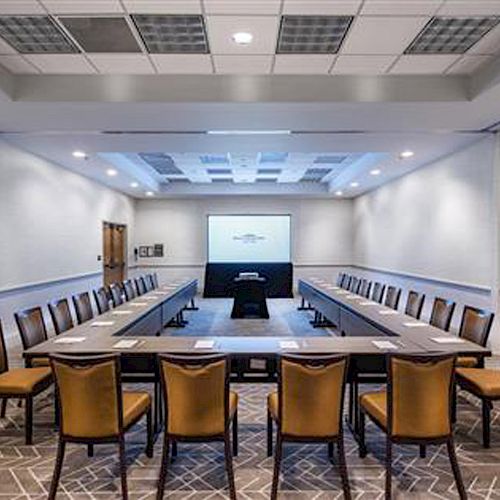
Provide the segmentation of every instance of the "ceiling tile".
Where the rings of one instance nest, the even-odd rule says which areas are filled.
[[[363,0],[290,0],[285,0],[283,10],[283,14],[288,15],[356,15]]]
[[[238,15],[244,14],[247,15],[279,15],[280,12],[281,0],[204,0],[205,11],[209,15],[227,14]]]
[[[445,4],[438,10],[438,15],[448,16],[491,15],[500,15],[500,1],[496,0],[447,0]]]
[[[153,54],[151,58],[159,73],[166,74],[209,74],[213,72],[211,60],[209,55],[197,54]]]
[[[484,65],[485,65],[494,58],[492,56],[484,55],[465,55],[456,62],[447,72],[447,74],[471,74],[480,69]]]
[[[96,54],[87,56],[96,67],[100,73],[105,74],[149,74],[156,73],[151,63],[146,55],[126,54]]]
[[[27,74],[40,73],[37,69],[21,56],[17,55],[7,55],[3,56],[0,56],[0,65],[4,66],[8,70],[13,73],[18,74]]]
[[[2,39],[0,37],[0,54],[17,54],[17,51],[10,45]]]
[[[390,74],[440,74],[447,70],[450,66],[461,57],[458,55],[402,55],[391,70]]]
[[[36,0],[0,0],[0,15],[4,15],[6,14],[11,15],[20,14],[18,15],[27,14],[46,14],[41,4]]]
[[[88,0],[84,1],[66,0],[41,0],[44,6],[53,14],[88,14],[105,13],[109,14],[116,13],[123,13],[123,9],[119,0]]]
[[[125,7],[129,13],[156,14],[201,14],[202,12],[200,0],[122,0]]]
[[[225,74],[270,74],[273,56],[259,55],[250,55],[246,56],[234,55],[219,55],[213,57],[216,70],[216,73]]]
[[[336,60],[331,73],[336,74],[361,75],[384,74],[399,56],[378,55],[372,55],[368,56],[360,55],[339,55]]]
[[[210,47],[212,54],[274,54],[278,37],[279,21],[279,17],[264,16],[260,17],[244,16],[209,16],[207,19],[207,29]],[[253,36],[253,42],[247,45],[238,45],[232,39],[232,35],[237,32],[250,32]]]
[[[391,54],[393,55],[402,53],[409,45],[425,25],[429,18],[420,16],[416,17],[358,17],[354,22],[345,40],[341,49],[341,54]]]
[[[278,54],[275,59],[274,74],[327,74],[334,60],[334,55],[312,55]]]
[[[96,73],[96,71],[83,55],[63,54],[37,54],[33,55],[26,55],[26,59],[30,61],[34,65],[43,73],[58,74],[89,74]]]
[[[467,51],[467,54],[476,54],[480,55],[499,54],[500,52],[500,25],[498,25],[488,33],[480,40]]]
[[[425,15],[432,16],[437,10],[442,3],[442,0],[365,0],[360,15],[367,15],[399,16],[404,15]]]

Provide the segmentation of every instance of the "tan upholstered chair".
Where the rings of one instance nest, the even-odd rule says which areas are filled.
[[[425,294],[416,292],[417,291],[409,291],[406,305],[405,310],[405,314],[410,316],[418,320],[420,319],[425,299]]]
[[[434,301],[429,323],[434,326],[445,331],[449,331],[454,310],[456,305],[453,301],[441,298],[437,296]]]
[[[372,295],[372,300],[381,304],[382,303],[385,290],[385,285],[382,284],[378,282],[375,282],[373,286]]]
[[[114,283],[109,286],[109,289],[113,305],[113,307],[118,307],[118,306],[123,304],[124,303],[122,293],[123,292],[121,284],[117,283]]]
[[[224,445],[230,496],[232,500],[236,499],[229,428],[232,422],[233,430],[233,453],[237,455],[237,414],[238,394],[229,390],[229,373],[228,360],[225,355],[185,356],[159,355],[159,364],[165,404],[166,425],[164,435],[163,452],[157,498],[163,499],[169,459],[170,444],[174,445],[178,442],[200,442],[223,441]]]
[[[154,289],[160,288],[159,287],[159,285],[158,276],[156,272],[152,274]]]
[[[55,300],[47,304],[53,322],[55,334],[58,335],[74,327],[74,323],[72,318],[68,300],[64,297],[63,299]]]
[[[351,497],[344,451],[342,417],[344,396],[348,365],[348,356],[310,356],[284,355],[280,358],[278,372],[278,391],[268,395],[268,456],[272,455],[272,426],[274,421],[277,426],[277,438],[271,500],[277,498],[283,442],[327,443],[330,457],[332,457],[333,443],[337,444],[342,485],[345,499]]]
[[[48,388],[52,382],[52,376],[50,367],[21,368],[9,370],[7,352],[1,322],[0,325],[0,398],[2,399],[1,418],[5,417],[8,398],[25,399],[25,441],[26,445],[32,445],[33,423],[33,398]]]
[[[401,288],[397,288],[393,286],[388,286],[387,289],[384,305],[393,309],[396,310],[398,309],[400,297],[401,295]]]
[[[342,287],[342,288],[346,290],[350,290],[351,280],[352,282],[353,277],[350,276],[346,274],[345,277]]]
[[[360,284],[360,279],[356,277],[352,277],[350,283],[349,287],[349,291],[355,294],[357,294],[359,290]]]
[[[23,349],[26,350],[47,340],[48,337],[41,307],[35,307],[14,313],[15,320],[20,334]],[[27,366],[49,366],[49,360],[45,357],[41,357],[39,358],[30,358],[27,362]]]
[[[339,273],[337,277],[336,284],[337,286],[341,287],[345,276],[345,273]]]
[[[102,314],[109,311],[110,309],[108,293],[104,287],[102,287],[93,291],[94,298],[96,303],[98,314]]]
[[[144,278],[146,287],[146,289],[148,292],[154,290],[155,286],[154,285],[153,278],[151,274],[147,274]]]
[[[123,287],[125,294],[126,300],[128,301],[132,300],[137,297],[137,293],[136,288],[133,281],[129,279],[129,280],[124,281],[123,286]]]
[[[137,293],[139,296],[143,295],[148,292],[147,291],[144,279],[141,275],[140,277],[136,278],[135,277],[135,281],[137,292]]]
[[[365,432],[365,415],[386,433],[386,498],[391,499],[392,467],[392,443],[420,445],[421,456],[425,456],[425,445],[446,443],[449,457],[458,491],[461,499],[467,498],[456,456],[454,446],[451,414],[452,410],[452,390],[454,382],[455,355],[444,354],[423,356],[415,355],[389,355],[387,359],[388,373],[387,391],[370,392],[360,395],[360,457],[366,456]]]
[[[368,299],[370,297],[370,293],[372,285],[372,282],[367,280],[368,279],[362,279],[361,282],[358,293],[359,293],[359,295]]]
[[[89,455],[93,455],[93,444],[118,443],[119,447],[120,472],[123,498],[128,499],[124,433],[143,417],[147,416],[147,445],[146,452],[148,457],[153,457],[153,437],[151,403],[151,396],[146,392],[134,392],[122,391],[121,386],[119,355],[109,355],[86,357],[54,356],[50,359],[56,385],[60,417],[59,439],[56,462],[50,490],[49,499],[55,499],[64,458],[66,442],[87,444],[89,448]]]
[[[93,319],[94,315],[91,303],[90,296],[88,292],[84,292],[73,296],[72,299],[77,319],[78,324],[82,324],[92,319]]]

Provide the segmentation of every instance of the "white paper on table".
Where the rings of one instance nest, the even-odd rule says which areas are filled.
[[[112,311],[112,315],[128,315],[133,313],[133,311],[129,310],[114,310],[116,311]]]
[[[361,298],[357,295],[347,295],[346,298],[347,299],[351,300],[354,299],[359,299]]]
[[[62,337],[54,340],[54,343],[67,344],[78,343],[82,342],[86,340],[86,337]]]
[[[440,344],[446,344],[463,343],[466,341],[462,339],[457,337],[453,337],[449,336],[451,337],[438,337],[432,338],[433,341]]]
[[[91,324],[91,327],[103,327],[115,325],[113,324],[116,322],[112,321],[96,321]]]
[[[364,301],[360,302],[360,305],[367,306],[373,306],[380,305],[376,302],[368,301]]]
[[[214,347],[215,343],[215,341],[213,340],[197,340],[194,345],[194,348],[197,349],[211,349]]]
[[[140,307],[147,306],[147,303],[145,302],[131,302],[127,305],[135,307]]]
[[[139,343],[139,341],[135,339],[130,339],[132,340],[121,340],[117,342],[117,343],[113,345],[113,348],[124,349],[126,349],[131,348],[135,346]]]
[[[152,301],[157,299],[157,297],[153,296],[145,296],[141,299],[145,300]]]
[[[345,291],[338,291],[337,294],[340,295],[349,295],[349,292]]]
[[[423,327],[427,326],[427,324],[422,322],[405,322],[402,324],[406,327]]]
[[[397,350],[398,348],[396,345],[389,341],[372,341],[373,345],[374,345],[378,348],[384,350]]]
[[[298,343],[295,341],[280,341],[280,348],[283,349],[298,349],[299,347]]]
[[[397,315],[398,313],[397,311],[393,310],[381,310],[380,309],[379,314],[384,315]]]

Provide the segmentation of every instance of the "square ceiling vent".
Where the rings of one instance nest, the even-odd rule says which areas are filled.
[[[158,15],[136,14],[132,18],[149,52],[160,54],[171,53],[204,54],[209,53],[209,48],[203,16],[199,15]]]
[[[443,17],[434,17],[424,28],[414,40],[405,52],[407,54],[463,54],[476,43],[493,28],[498,24],[500,17],[477,17],[465,18]]]
[[[276,52],[282,54],[292,54],[311,53],[320,54],[324,53],[333,54],[338,52],[353,20],[353,16],[309,16],[287,15],[282,17],[277,48]]]
[[[317,157],[316,157],[314,161],[314,164],[340,164],[344,162],[347,158],[347,156],[343,155],[321,155]]]
[[[82,47],[84,51],[91,53],[134,53],[141,52],[141,49],[125,18],[119,17],[60,17],[59,20],[78,43]]]
[[[56,54],[79,53],[78,49],[64,33],[63,31],[50,16],[0,16],[0,36],[8,43],[20,53],[27,54]]]
[[[200,162],[204,165],[222,165],[229,164],[229,160],[228,155],[204,155],[200,156]]]
[[[308,182],[321,182],[325,176],[329,174],[333,169],[321,168],[311,168],[306,170],[303,176],[299,181]]]
[[[139,153],[139,157],[147,164],[155,170],[158,174],[163,175],[182,175],[185,173],[176,166],[174,161],[172,157],[164,153]]]

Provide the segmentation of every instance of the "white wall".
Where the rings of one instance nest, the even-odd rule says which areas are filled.
[[[97,261],[97,256],[102,253],[102,221],[126,223],[129,229],[129,249],[133,248],[134,201],[130,198],[33,155],[0,141],[0,316],[8,333],[13,331],[12,314],[15,309],[45,303],[51,298],[67,295],[70,290],[84,290],[100,282],[102,263]]]

